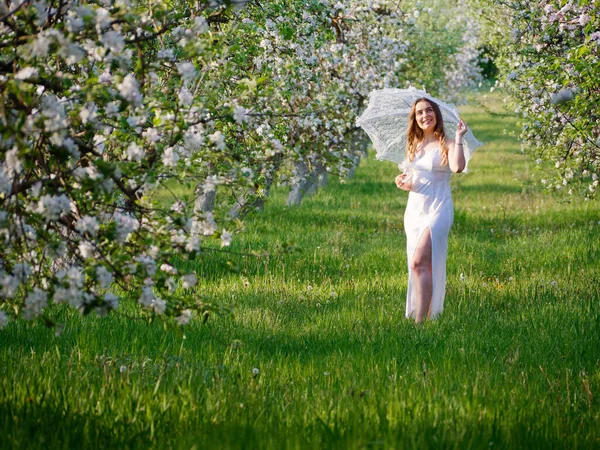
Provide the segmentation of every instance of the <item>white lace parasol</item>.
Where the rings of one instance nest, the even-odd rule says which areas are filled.
[[[438,105],[442,113],[445,131],[447,139],[454,139],[460,119],[458,111],[454,105],[443,102],[428,95],[425,91],[411,87],[407,89],[387,89],[372,91],[369,96],[369,103],[367,108],[357,120],[356,124],[365,130],[373,142],[378,160],[388,160],[399,164],[403,162],[405,158],[406,142],[409,114],[415,100],[419,98],[427,98]],[[463,139],[463,148],[467,165],[474,150],[483,144],[477,140],[469,128]]]

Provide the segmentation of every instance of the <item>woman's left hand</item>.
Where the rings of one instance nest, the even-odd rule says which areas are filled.
[[[456,133],[457,137],[461,137],[465,135],[468,129],[466,123],[461,119],[458,125],[458,127]]]

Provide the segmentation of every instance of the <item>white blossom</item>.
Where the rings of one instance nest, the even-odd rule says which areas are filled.
[[[184,84],[189,84],[195,79],[196,75],[196,69],[193,63],[187,62],[177,63],[178,72]]]
[[[114,294],[110,292],[106,292],[104,296],[104,300],[107,305],[109,309],[113,310],[118,308],[119,301],[119,297],[118,297]]]
[[[221,233],[221,247],[223,247],[230,246],[232,238],[232,234],[227,231],[228,230],[223,229]]]
[[[117,31],[111,30],[104,33],[100,38],[100,42],[104,43],[104,46],[108,48],[113,52],[119,53],[123,51],[125,47],[125,43],[123,37]]]
[[[139,221],[134,217],[128,214],[117,212],[112,216],[117,226],[117,241],[121,243],[126,242],[129,237],[133,232],[138,230],[140,226]]]
[[[145,307],[150,308],[153,303],[155,299],[155,296],[153,291],[152,286],[143,286],[141,294],[138,300],[139,303]]]
[[[142,135],[145,140],[149,143],[153,144],[157,143],[160,139],[160,136],[158,131],[154,128],[149,128],[143,132]]]
[[[186,87],[182,87],[180,91],[178,96],[180,105],[183,106],[191,106],[193,102],[194,98],[192,94]]]
[[[177,270],[172,266],[168,264],[164,263],[160,265],[160,270],[169,274],[176,274],[177,272]]]
[[[559,92],[553,95],[551,99],[552,104],[556,105],[559,104],[563,104],[568,102],[574,98],[574,95],[572,90],[568,89],[564,89]]]
[[[591,20],[591,18],[588,14],[584,13],[582,13],[579,18],[578,20],[580,25],[583,26],[587,25]]]
[[[209,236],[214,234],[217,230],[217,225],[214,219],[214,217],[213,213],[209,212],[208,212],[204,214],[204,216],[205,220],[201,223],[202,234],[206,235],[204,236]]]
[[[54,221],[59,219],[63,215],[69,212],[71,208],[71,202],[65,194],[61,194],[57,196],[53,196],[48,193],[40,198],[36,212],[37,212],[44,216],[46,221]]]
[[[95,103],[89,102],[81,109],[79,115],[81,119],[83,124],[87,124],[89,122],[94,122],[97,116],[97,107]]]
[[[176,319],[177,323],[180,325],[185,325],[189,323],[191,321],[192,317],[192,311],[188,309],[184,309],[186,310],[181,311],[181,313]],[[0,327],[1,329],[1,325],[0,323]]]
[[[27,320],[32,320],[36,318],[47,305],[48,300],[47,293],[38,288],[34,288],[27,296],[25,299],[25,304],[23,310],[23,318]]]
[[[135,161],[139,162],[142,161],[145,156],[145,152],[137,143],[133,142],[131,142],[128,147],[127,150],[127,159],[131,161]]]
[[[31,45],[31,57],[38,57],[43,58],[47,56],[49,49],[50,45],[52,41],[47,32],[42,32],[34,40]],[[50,29],[45,31],[51,31]]]
[[[143,265],[147,273],[147,274],[151,276],[155,274],[156,270],[156,263],[154,259],[149,256],[145,255],[141,255],[136,258],[137,262]]]
[[[200,247],[201,240],[199,236],[195,235],[194,236],[190,236],[185,246],[185,250],[190,253],[199,251]]]
[[[5,274],[0,276],[0,297],[9,299],[13,298],[16,294],[21,284],[18,276],[9,275]]]
[[[110,15],[109,11],[104,8],[100,7],[95,10],[96,16],[96,28],[99,33],[103,30],[110,26],[112,19]]]
[[[8,194],[11,192],[12,188],[12,184],[10,181],[1,164],[0,165],[0,194]]]
[[[241,106],[237,106],[234,110],[233,117],[235,121],[239,124],[242,124],[243,122],[247,122],[249,117],[247,109]]]
[[[184,136],[184,147],[192,153],[200,150],[204,143],[204,137],[202,133],[192,130],[188,130]]]
[[[76,230],[83,234],[88,234],[92,236],[96,235],[99,229],[99,224],[96,218],[92,217],[88,215],[85,215],[78,220],[75,225]]]
[[[16,175],[20,173],[22,169],[22,165],[21,161],[18,156],[18,150],[16,146],[6,153],[5,160],[4,171],[5,169],[9,178],[13,178]]]
[[[197,16],[194,20],[194,27],[197,33],[200,34],[207,32],[209,30],[209,26],[207,20],[202,16]]]
[[[36,68],[31,67],[27,67],[18,71],[15,75],[15,79],[22,80],[26,80],[38,76],[38,69]]]
[[[139,90],[139,84],[133,75],[129,74],[124,78],[122,82],[118,84],[117,88],[122,97],[137,107],[141,104],[142,98],[141,94]]]
[[[186,275],[185,274],[182,278],[182,286],[184,289],[188,289],[193,287],[197,284],[198,280],[197,276],[194,272]]]
[[[206,178],[202,186],[202,187],[205,192],[212,191],[216,190],[216,187],[220,184],[220,180],[218,176],[219,175],[211,175]]]
[[[170,61],[174,61],[175,57],[173,50],[169,48],[165,48],[158,51],[157,56],[160,59],[164,59]]]
[[[164,152],[162,158],[163,164],[168,167],[172,167],[176,166],[180,158],[179,154],[176,149],[172,147],[168,147]]]
[[[113,281],[113,275],[104,265],[100,265],[96,267],[96,274],[99,286],[102,288],[108,288]]]
[[[211,142],[213,142],[218,150],[223,150],[225,147],[224,135],[219,131],[218,130],[208,136]]]
[[[78,247],[80,254],[84,259],[93,258],[94,256],[94,247],[90,242],[86,241],[81,241]]]
[[[154,311],[156,314],[161,315],[166,311],[167,304],[164,300],[157,297],[152,303],[151,307]]]

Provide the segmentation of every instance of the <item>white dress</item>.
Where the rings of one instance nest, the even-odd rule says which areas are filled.
[[[416,155],[412,168],[412,188],[409,195],[404,218],[404,224],[407,237],[407,258],[409,275],[406,308],[406,317],[415,317],[417,304],[413,276],[411,269],[412,259],[418,244],[425,230],[429,227],[432,243],[432,285],[431,318],[436,317],[443,309],[446,284],[446,263],[448,247],[448,235],[453,222],[454,212],[449,181],[452,173],[448,164],[442,166],[440,148]]]

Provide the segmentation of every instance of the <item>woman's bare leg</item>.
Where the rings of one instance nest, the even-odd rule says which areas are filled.
[[[430,230],[428,226],[423,233],[420,239],[414,254],[411,266],[412,273],[415,283],[415,291],[417,303],[416,308],[416,322],[419,323],[429,316],[432,296],[432,247]]]

